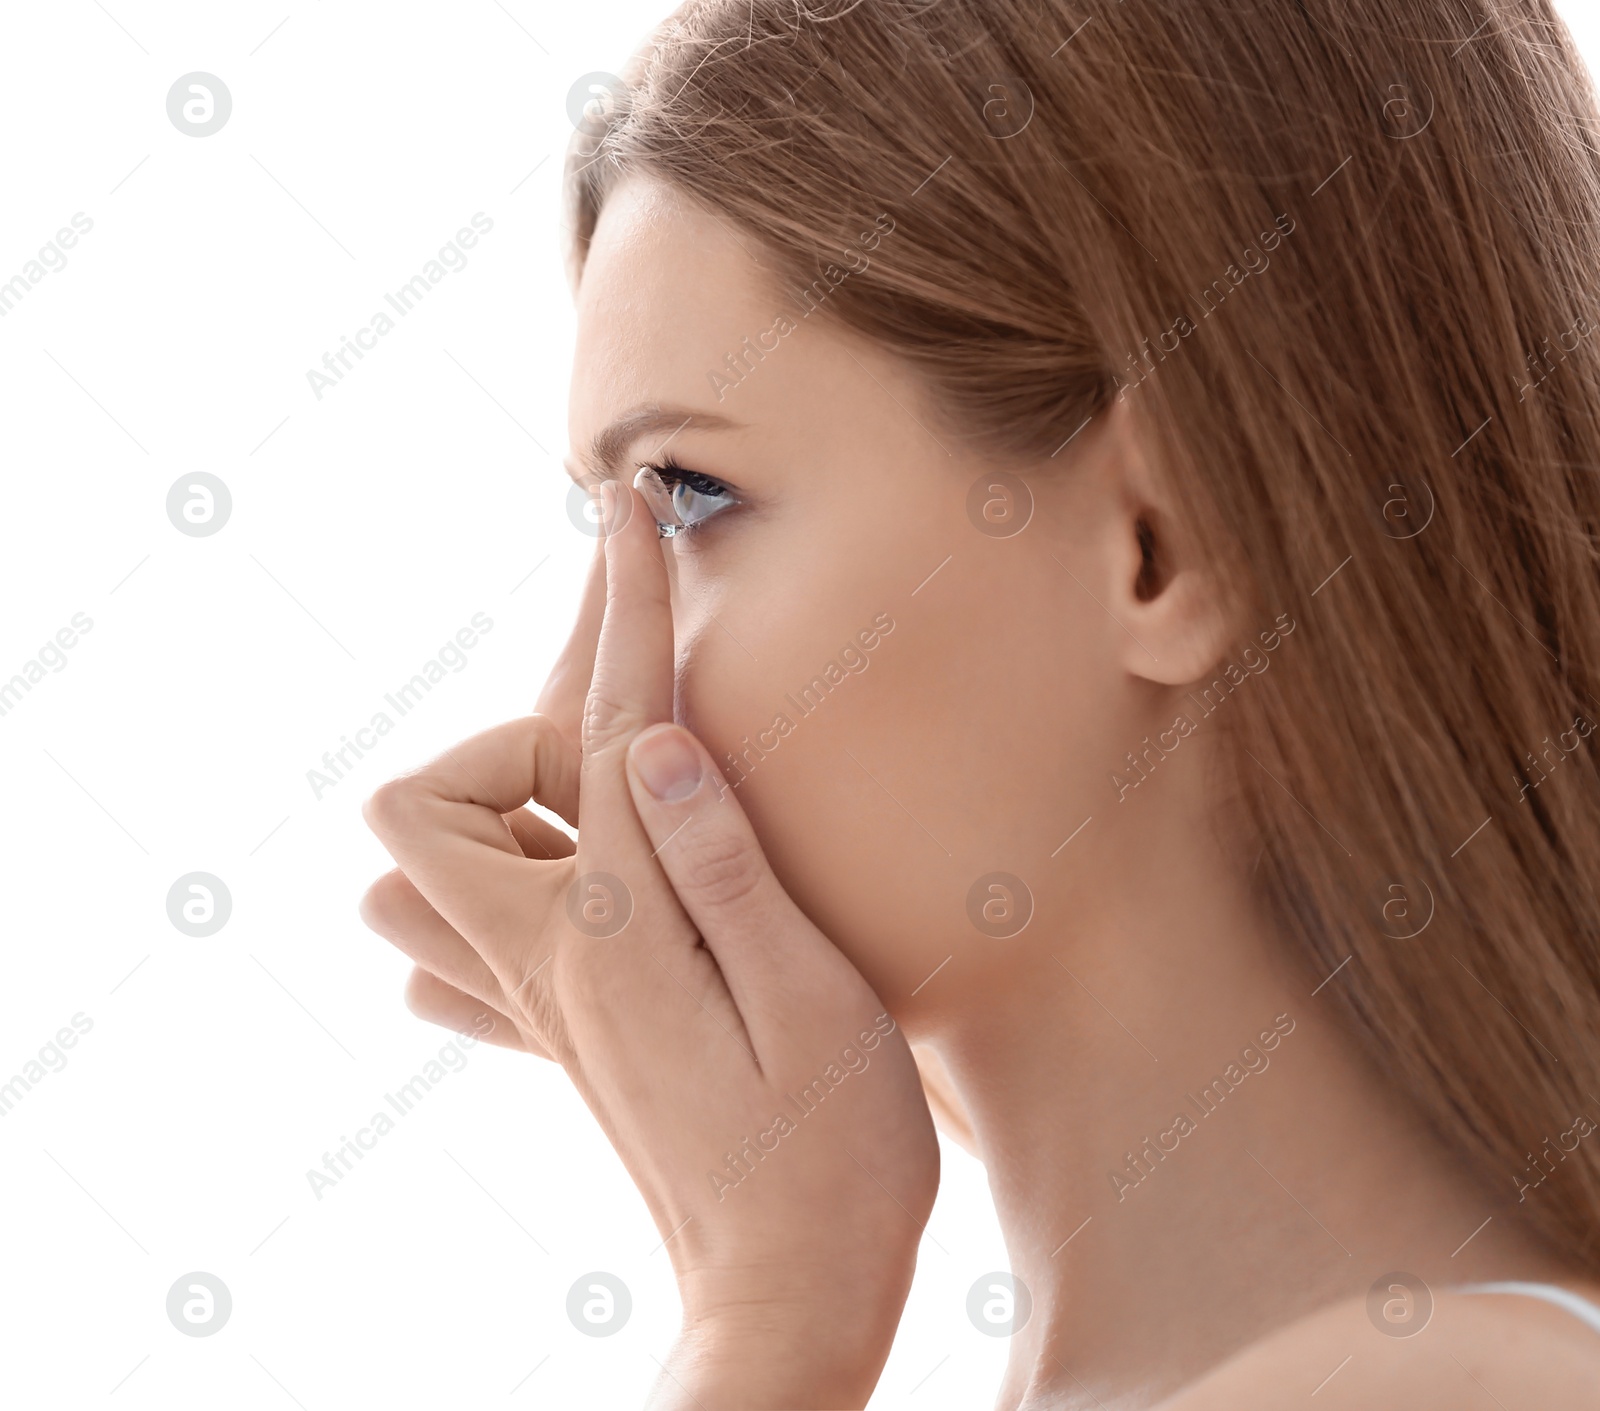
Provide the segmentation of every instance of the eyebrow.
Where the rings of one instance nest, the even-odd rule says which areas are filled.
[[[626,452],[639,439],[656,433],[666,433],[666,437],[650,454],[657,454],[677,434],[692,424],[699,430],[729,430],[741,427],[743,423],[712,413],[674,405],[649,404],[627,412],[597,433],[582,458],[586,467],[602,478],[616,478],[618,468]]]

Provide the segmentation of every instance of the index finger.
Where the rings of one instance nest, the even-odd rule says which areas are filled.
[[[602,489],[607,501],[605,546],[605,603],[583,720],[580,826],[599,812],[608,828],[630,829],[642,839],[625,772],[624,758],[629,741],[648,725],[672,719],[674,644],[669,582],[654,519],[629,485],[611,480]]]

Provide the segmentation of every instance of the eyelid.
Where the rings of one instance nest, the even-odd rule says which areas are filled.
[[[695,470],[681,464],[669,450],[652,460],[641,460],[634,462],[635,466],[652,470],[668,485],[696,480],[707,482],[718,487],[719,491],[736,498],[742,498],[742,493],[738,487],[717,476]]]

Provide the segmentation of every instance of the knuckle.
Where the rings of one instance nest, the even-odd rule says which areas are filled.
[[[731,910],[746,906],[757,892],[765,875],[763,861],[746,840],[734,834],[715,829],[702,831],[695,837],[686,836],[694,830],[686,830],[685,849],[679,860],[686,888],[703,904],[713,908]]]
[[[362,921],[372,930],[380,935],[394,932],[411,909],[417,894],[414,886],[401,869],[396,868],[380,876],[367,890],[361,899],[358,910]]]
[[[399,776],[378,786],[362,804],[362,817],[369,827],[380,836],[399,832],[416,814],[419,798],[414,776]]]
[[[409,1012],[419,1019],[432,1021],[437,1012],[437,979],[420,965],[413,968],[407,980],[403,999]]]
[[[536,752],[547,740],[564,744],[564,738],[557,722],[549,715],[537,710],[525,718],[530,735],[530,746]]]
[[[582,726],[583,751],[586,755],[626,740],[643,728],[644,720],[638,707],[625,704],[597,678],[585,702]]]
[[[578,743],[554,718],[536,711],[528,720],[529,731],[526,746],[532,759],[533,797],[537,802],[557,801],[570,792],[576,768],[581,762],[581,729]]]

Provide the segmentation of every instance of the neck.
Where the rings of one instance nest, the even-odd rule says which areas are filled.
[[[1275,935],[1256,912],[1243,874],[1218,857],[1146,847],[1149,876],[1120,874],[1111,900],[1094,910],[1073,897],[1072,920],[1030,953],[1028,983],[1007,985],[1004,999],[945,1028],[933,1041],[972,1122],[977,1150],[987,1169],[1015,1275],[1031,1293],[1032,1316],[1015,1335],[1001,1407],[1153,1403],[1273,1329],[1337,1298],[1361,1295],[1386,1271],[1407,1269],[1437,1287],[1482,1278],[1550,1275],[1550,1263],[1510,1219],[1497,1220],[1457,1249],[1501,1202],[1467,1181],[1388,1081],[1372,1069],[1339,1024],[1342,977],[1306,976],[1293,961],[1292,938]]]

